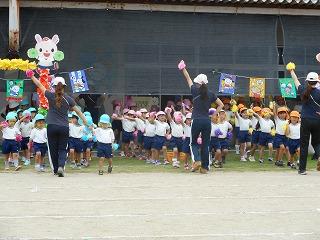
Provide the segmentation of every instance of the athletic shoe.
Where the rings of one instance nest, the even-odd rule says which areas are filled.
[[[60,177],[64,177],[64,169],[61,167],[59,167],[57,173],[59,178]]]
[[[155,160],[154,163],[154,165],[158,166],[162,164],[161,163],[160,160]]]
[[[24,162],[24,166],[26,166],[30,165],[30,160],[25,160]]]
[[[208,170],[204,168],[200,167],[200,173],[203,174],[207,174],[208,172]]]
[[[184,164],[184,168],[185,170],[189,170],[190,168],[189,164],[187,163],[188,164]]]
[[[215,161],[213,165],[215,168],[222,168],[223,166],[222,162],[218,161]]]
[[[318,159],[317,166],[317,171],[320,171],[320,161]]]
[[[167,165],[171,163],[167,160],[164,160],[164,163],[162,164]]]
[[[299,170],[298,173],[298,174],[303,175],[307,175],[307,174],[306,170],[301,170],[303,171]]]
[[[240,160],[240,162],[246,162],[247,161],[245,157],[241,157]]]
[[[113,168],[112,166],[108,166],[108,173],[111,173]]]
[[[269,157],[268,160],[269,162],[273,162],[273,158]]]
[[[124,152],[120,152],[120,157],[125,157],[125,156]]]
[[[14,171],[18,171],[22,168],[20,167],[22,166],[19,165],[15,166],[15,167]]]
[[[264,160],[263,159],[259,159],[259,163],[262,163],[260,164],[264,163]]]
[[[104,174],[103,170],[99,170],[98,173],[99,175],[103,175]]]
[[[174,161],[172,165],[174,168],[180,168],[179,162],[178,161]]]
[[[249,156],[248,160],[251,162],[255,162],[255,160],[254,156]]]
[[[296,169],[296,167],[295,163],[290,163],[290,168],[295,169]]]
[[[277,160],[276,162],[275,160],[275,165],[279,167],[283,167],[284,165],[283,161],[281,160]]]
[[[192,166],[191,171],[194,172],[198,171],[200,169],[201,165],[201,161],[195,161]]]

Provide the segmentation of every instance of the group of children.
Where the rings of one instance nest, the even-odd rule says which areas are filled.
[[[123,109],[121,113],[114,114],[110,117],[106,114],[101,115],[99,122],[95,125],[89,112],[84,112],[87,122],[86,127],[74,111],[69,114],[69,141],[68,145],[69,151],[68,158],[72,168],[89,167],[93,148],[96,147],[99,164],[98,172],[101,176],[104,172],[104,160],[108,160],[108,173],[112,173],[112,162],[113,152],[118,148],[111,125],[111,120],[121,120],[122,130],[120,157],[137,157],[149,164],[164,165],[171,164],[175,168],[179,168],[181,162],[186,170],[190,169],[190,150],[192,115],[191,108],[184,106],[181,111],[175,111],[173,107],[166,107],[164,111],[150,112],[143,108],[138,111]],[[264,163],[264,151],[267,146],[269,153],[268,161],[273,161],[273,149],[276,148],[275,161],[276,166],[284,166],[283,157],[286,156],[290,167],[295,168],[294,157],[299,155],[300,123],[299,113],[295,111],[288,112],[287,107],[278,107],[274,104],[273,111],[269,108],[262,108],[258,106],[247,108],[242,104],[237,105],[234,100],[224,100],[225,109],[217,113],[213,107],[208,113],[212,122],[210,146],[210,165],[219,168],[223,167],[229,149],[230,141],[234,132],[236,139],[236,152],[240,154],[240,161],[255,161],[255,152],[259,149],[259,162]],[[34,152],[35,162],[35,170],[39,172],[44,171],[44,157],[47,151],[47,139],[45,117],[37,112],[33,107],[24,111],[10,112],[6,115],[6,120],[0,124],[0,128],[3,134],[2,152],[5,156],[5,169],[9,169],[10,163],[15,170],[20,170],[19,153],[21,150],[23,165],[30,165],[30,157]],[[199,136],[196,143],[201,144],[201,136]]]

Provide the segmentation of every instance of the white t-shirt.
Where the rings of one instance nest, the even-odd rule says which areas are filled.
[[[237,118],[240,130],[241,131],[248,131],[251,125],[251,120],[249,119],[242,118],[239,114],[239,117]]]
[[[211,132],[210,136],[213,137],[217,137],[215,134],[215,132],[218,128],[219,130],[219,124],[218,124],[211,122]]]
[[[163,136],[163,138],[166,134],[169,129],[170,131],[170,127],[168,123],[166,122],[161,122],[157,120],[155,120],[156,129],[155,130],[155,134],[159,136]]]
[[[16,135],[17,135],[21,134],[20,130],[17,128],[17,124],[13,127],[7,127],[2,129],[3,137],[3,139],[11,140],[15,140],[16,139]]]
[[[173,121],[170,122],[171,129],[171,133],[173,137],[181,138],[183,135],[183,126],[182,124],[178,124]]]
[[[275,117],[276,133],[281,135],[285,135],[286,126],[288,123],[288,121],[286,120],[282,120],[277,117]]]
[[[274,122],[270,119],[265,119],[261,117],[259,117],[260,128],[261,132],[266,133],[271,133],[271,129],[274,128]]]
[[[256,128],[256,127],[258,123],[258,119],[255,117],[254,116],[251,120],[251,123],[253,130],[257,130]],[[260,129],[258,130],[259,131],[260,131]]]
[[[145,131],[145,121],[141,120],[143,119],[137,118],[135,119],[136,125],[136,127],[138,131],[143,131],[141,132]]]
[[[31,140],[36,143],[47,143],[47,129],[45,128],[40,129],[36,128],[33,128],[31,132],[30,139]]]
[[[69,123],[69,136],[75,138],[82,138],[84,129],[84,126],[78,125],[72,124],[74,123]]]
[[[144,136],[149,137],[154,137],[155,135],[156,125],[151,123],[147,120],[146,122]]]
[[[130,132],[130,133],[135,131],[135,129],[137,126],[136,121],[134,120],[132,121],[127,119],[123,119],[122,122],[122,126],[124,131],[129,132]]]
[[[21,122],[19,125],[19,129],[21,132],[22,137],[27,138],[25,137],[30,137],[32,129],[34,128],[34,123],[30,121],[31,122],[25,123],[27,122]]]
[[[98,127],[98,128],[93,130],[95,135],[98,142],[106,144],[112,144],[114,141],[115,140],[114,133],[112,129],[112,128],[103,129]]]
[[[289,126],[289,133],[288,138],[291,139],[300,139],[300,129],[301,125],[300,123],[294,124],[290,123]]]
[[[219,127],[220,129],[223,134],[218,137],[223,139],[227,137],[227,134],[229,130],[232,130],[232,125],[227,121],[225,121],[221,123],[220,122]]]
[[[184,133],[185,137],[189,137],[190,139],[191,135],[191,126],[185,124],[184,127]]]

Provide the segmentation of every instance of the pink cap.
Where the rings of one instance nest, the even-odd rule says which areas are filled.
[[[162,111],[160,111],[156,113],[156,117],[158,117],[160,115],[164,115],[166,114]]]
[[[149,117],[155,117],[156,116],[156,112],[150,112],[149,115]]]
[[[129,112],[129,109],[128,108],[124,108],[123,110],[123,114],[125,114]]]
[[[147,109],[143,108],[139,110],[141,111],[139,112],[143,113],[147,113],[148,112]]]
[[[137,113],[133,110],[129,110],[128,113],[128,114],[135,115]]]
[[[188,113],[186,116],[187,119],[191,119],[192,117],[192,113]]]

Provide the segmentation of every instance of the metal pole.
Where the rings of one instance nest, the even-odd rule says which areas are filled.
[[[9,50],[13,51],[17,51],[19,50],[20,32],[20,28],[19,9],[19,4],[20,6],[19,0],[9,0]]]

